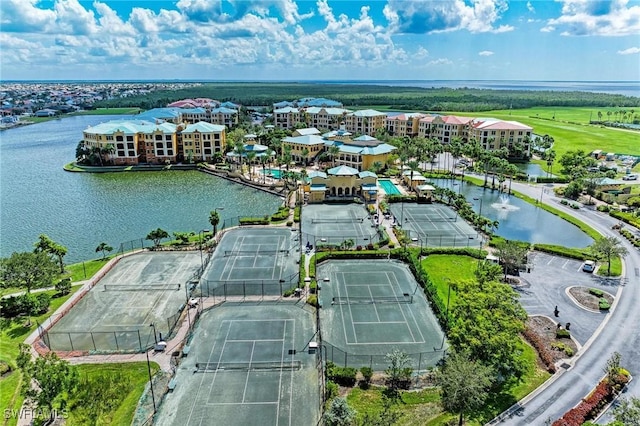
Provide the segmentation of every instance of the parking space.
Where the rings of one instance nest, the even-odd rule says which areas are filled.
[[[523,272],[520,276],[521,284],[516,289],[520,295],[520,302],[529,315],[545,315],[564,325],[568,322],[571,323],[572,336],[583,346],[590,338],[605,316],[607,312],[592,312],[578,306],[567,294],[567,288],[575,286],[601,289],[615,296],[618,290],[619,279],[606,279],[582,270],[584,262],[534,251],[530,256],[529,263],[533,265],[529,273]],[[558,316],[554,316],[554,311],[557,306]]]

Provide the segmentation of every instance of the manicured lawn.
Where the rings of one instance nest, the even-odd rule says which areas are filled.
[[[65,266],[65,270],[68,272],[61,278],[67,277],[71,277],[72,282],[81,281],[89,279],[101,269],[113,256],[108,256],[103,260],[102,258],[90,260]]]
[[[622,263],[620,258],[618,257],[611,260],[611,267],[610,276],[615,277],[622,275]],[[602,262],[597,272],[597,275],[602,276],[607,276],[608,262]]]
[[[90,405],[79,399],[79,395],[70,395],[69,411],[69,418],[66,424],[83,424],[120,425],[131,424],[136,409],[137,403],[149,379],[147,366],[147,362],[134,362],[132,363],[104,364],[92,364],[78,365],[78,372],[80,379],[88,381],[88,387],[93,390],[89,394],[99,398],[106,394],[103,401],[96,401]],[[118,391],[103,389],[103,381],[106,376],[115,376],[117,380]],[[108,406],[109,410],[99,414],[97,423],[91,421],[92,413],[89,409]],[[151,366],[153,376],[159,369],[158,364],[154,362]]]
[[[449,284],[466,283],[472,282],[475,278],[474,273],[477,265],[478,259],[466,256],[454,255],[429,255],[422,260],[422,266],[427,272],[431,280],[437,289],[439,297],[446,306],[449,290]],[[456,292],[452,288],[451,293],[450,304],[454,306],[456,298]]]

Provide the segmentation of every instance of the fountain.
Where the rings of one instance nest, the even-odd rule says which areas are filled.
[[[509,203],[509,197],[507,194],[503,194],[501,195],[500,196],[500,202],[496,203],[492,203],[491,206],[496,209],[506,211],[514,211],[519,209],[520,208],[516,206]]]

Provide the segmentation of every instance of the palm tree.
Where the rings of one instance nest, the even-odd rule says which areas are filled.
[[[106,155],[109,160],[110,163],[114,162],[113,161],[111,157],[116,151],[114,145],[110,143],[107,143],[101,150],[101,155]]]
[[[246,153],[246,155],[247,161],[249,165],[249,176],[250,180],[252,180],[254,165],[254,161],[257,155],[258,154],[254,151],[250,151]]]
[[[213,235],[214,239],[217,233],[217,227],[220,222],[220,214],[219,214],[217,209],[215,209],[210,212],[209,219],[209,221],[213,228]]]
[[[612,120],[611,119],[612,112],[610,110],[608,111],[607,112],[608,121]]]
[[[309,151],[309,149],[305,147],[301,152],[302,157],[302,161],[305,167],[306,166],[307,166]]]
[[[414,160],[408,162],[408,165],[410,169],[410,188],[413,189],[413,179],[414,171],[418,171],[420,163],[418,161]]]
[[[335,164],[336,166],[335,160],[336,156],[340,153],[340,150],[338,146],[337,145],[333,145],[329,148],[328,152],[332,160],[332,163],[335,168]]]
[[[243,142],[241,141],[237,141],[234,146],[234,150],[238,156],[239,163],[239,167],[242,173],[243,158],[246,152],[246,148]]]
[[[555,158],[556,158],[556,154],[555,150],[550,150],[546,152],[546,162],[548,169],[547,173],[548,177],[550,177]]]
[[[103,257],[101,258],[104,260],[105,260],[106,254],[106,252],[111,252],[113,249],[113,247],[109,246],[106,242],[102,242],[96,247],[95,252],[102,252]]]
[[[598,121],[600,121],[601,123],[602,119],[602,115],[603,115],[601,111],[598,111],[597,116],[598,114]]]
[[[462,157],[463,153],[463,147],[461,139],[458,137],[454,137],[449,146],[449,150],[454,160],[451,168],[451,172],[455,179],[455,165],[458,160]]]

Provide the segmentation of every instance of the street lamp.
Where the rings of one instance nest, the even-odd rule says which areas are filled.
[[[152,323],[151,322],[150,327],[154,328],[153,329],[154,339],[156,346],[158,343],[156,331],[155,325]]]
[[[476,201],[480,201],[479,211],[478,215],[481,216],[482,216],[482,206],[483,200],[482,198],[474,197],[473,200]]]
[[[146,355],[146,357],[148,369],[149,381],[152,399],[153,405],[153,410],[155,414],[156,412],[156,405],[154,392],[153,387],[152,376],[151,372],[149,356],[147,350]]]
[[[199,244],[201,264],[201,270],[205,269],[204,268],[203,259],[203,247],[204,233],[208,232],[209,231],[205,229],[200,231],[199,232]]]

